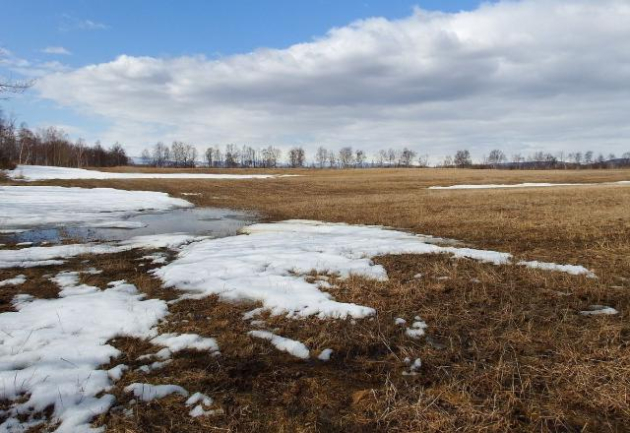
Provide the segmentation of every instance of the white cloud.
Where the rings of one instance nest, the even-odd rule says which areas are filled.
[[[30,79],[36,78],[52,74],[58,72],[67,72],[71,70],[68,67],[57,61],[31,61],[18,56],[6,49],[0,48],[0,75],[4,75],[5,71],[11,74],[18,74],[21,78]]]
[[[47,54],[64,55],[71,55],[71,52],[65,48],[61,46],[48,46],[42,50],[42,52]]]
[[[58,27],[59,31],[65,32],[73,30],[105,30],[110,28],[109,26],[103,23],[95,21],[90,19],[86,19],[78,18],[72,15],[66,13],[61,15],[61,21]]]
[[[630,128],[625,115],[630,109],[630,3],[623,0],[588,1],[528,0],[485,4],[472,12],[436,13],[418,9],[408,18],[393,21],[381,18],[363,20],[329,31],[323,38],[282,49],[268,49],[211,60],[203,56],[164,58],[121,56],[112,61],[46,76],[36,85],[44,97],[107,118],[114,123],[106,138],[136,145],[132,153],[155,140],[184,139],[202,146],[213,143],[302,144],[312,149],[321,144],[333,147],[352,145],[372,151],[388,146],[412,146],[422,153],[444,155],[458,148],[469,148],[478,156],[497,146],[509,153],[593,148],[621,152],[629,148]]]

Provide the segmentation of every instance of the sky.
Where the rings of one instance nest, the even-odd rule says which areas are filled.
[[[407,1],[257,0],[155,2],[77,0],[4,2],[0,19],[0,77],[33,80],[34,86],[25,93],[0,102],[1,110],[34,128],[52,125],[63,128],[73,139],[81,137],[90,142],[100,139],[105,145],[120,141],[134,157],[158,141],[182,140],[203,148],[228,143],[287,148],[299,144],[312,154],[319,145],[334,149],[348,146],[374,153],[380,149],[410,147],[437,160],[460,149],[469,149],[476,159],[499,147],[508,155],[589,150],[620,154],[630,151],[630,25],[630,2],[626,0],[589,0]]]

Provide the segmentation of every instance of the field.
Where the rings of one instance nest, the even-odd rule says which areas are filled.
[[[36,185],[96,187],[165,192],[203,206],[251,210],[268,222],[295,219],[387,226],[408,232],[458,240],[458,246],[512,253],[517,259],[581,265],[595,272],[597,278],[514,265],[496,265],[440,254],[379,256],[373,260],[384,267],[390,279],[381,282],[355,275],[345,280],[329,274],[333,299],[373,307],[377,314],[364,320],[304,318],[292,319],[263,312],[260,317],[273,332],[300,341],[316,353],[325,348],[334,350],[330,361],[300,360],[274,349],[267,341],[251,338],[242,315],[258,305],[222,301],[216,295],[172,303],[168,320],[160,324],[160,332],[196,334],[215,337],[222,352],[218,358],[198,351],[181,351],[162,369],[140,374],[138,357],[152,352],[152,346],[142,339],[118,338],[110,343],[123,352],[110,366],[124,363],[131,367],[113,389],[119,406],[94,421],[114,432],[218,431],[255,432],[473,431],[478,432],[529,431],[629,431],[630,411],[630,186],[597,184],[630,179],[630,170],[532,171],[409,169],[277,171],[301,176],[259,180],[76,180],[40,182]],[[104,272],[92,275],[81,274],[82,283],[103,287],[113,280],[127,280],[151,298],[171,300],[176,296],[148,271],[159,266],[148,260],[136,261],[147,252],[130,251],[90,257],[90,264]],[[211,416],[192,418],[182,408],[182,397],[176,396],[130,406],[131,396],[123,391],[126,386],[142,381],[154,384],[176,384],[188,389],[201,389],[213,398],[219,411]],[[46,276],[81,265],[86,256],[79,256],[60,266],[0,270],[0,280],[24,273],[27,283],[2,290],[2,311],[11,311],[10,299],[19,292],[42,298],[55,298],[57,289]],[[523,182],[590,183],[594,185],[519,189],[429,190],[428,186],[462,184],[510,184]],[[418,315],[428,326],[422,339],[409,338],[395,319],[402,318],[411,323]],[[611,306],[620,312],[615,315],[580,315],[592,305]],[[420,358],[422,366],[409,365]]]

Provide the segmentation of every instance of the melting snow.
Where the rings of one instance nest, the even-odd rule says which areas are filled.
[[[411,327],[406,329],[405,334],[410,337],[415,339],[421,337],[425,334],[425,329],[429,326],[416,315],[415,322],[411,326]]]
[[[333,350],[329,348],[322,350],[318,357],[319,360],[326,361],[330,360],[330,358],[333,352]]]
[[[614,308],[608,306],[598,305],[590,305],[587,310],[579,312],[583,315],[614,315],[618,314],[618,310]]]
[[[16,276],[16,277],[0,281],[0,287],[11,285],[15,286],[16,285],[20,285],[26,282],[26,276],[22,275],[21,275]]]
[[[309,283],[306,278],[311,271],[337,273],[342,279],[352,274],[379,280],[387,280],[386,269],[370,260],[375,256],[387,254],[449,254],[458,258],[468,258],[498,265],[511,263],[512,257],[509,253],[437,245],[425,242],[425,237],[381,227],[326,223],[314,221],[291,220],[278,223],[252,225],[243,230],[246,234],[218,239],[208,239],[185,246],[174,261],[153,272],[164,281],[166,287],[174,287],[189,292],[188,297],[201,297],[215,294],[227,300],[239,300],[258,301],[274,315],[301,316],[317,315],[322,318],[362,318],[374,313],[374,309],[356,304],[336,302],[329,293],[322,292],[317,282]],[[587,273],[586,268],[535,262],[535,267]],[[534,267],[533,262],[522,262],[527,266]]]
[[[587,183],[532,183],[510,184],[477,184],[469,185],[465,184],[446,186],[432,186],[427,189],[440,190],[476,189],[492,189],[515,188],[549,187],[572,186],[602,185],[629,185],[630,181],[619,181],[617,182]]]
[[[86,223],[98,227],[116,227],[133,228],[128,221],[121,221],[125,218],[143,211],[163,211],[175,208],[193,207],[192,204],[182,199],[170,197],[166,193],[143,191],[129,191],[106,188],[70,188],[50,186],[0,186],[0,218],[2,231],[17,231],[41,225],[58,225]]]
[[[310,355],[307,347],[302,343],[298,341],[279,336],[270,332],[256,330],[254,331],[249,331],[248,334],[253,337],[270,341],[272,345],[279,350],[284,351],[296,357],[303,359],[308,359]]]
[[[213,352],[219,352],[219,346],[214,338],[205,338],[195,334],[182,334],[166,333],[153,338],[150,342],[155,345],[163,346],[169,349],[169,352],[176,353],[186,349],[190,349],[202,351],[205,350]]]
[[[75,168],[29,165],[19,165],[15,170],[7,172],[10,178],[19,180],[34,181],[56,179],[217,179],[235,180],[240,179],[262,179],[280,177],[286,177],[269,174],[247,174],[243,175],[233,174],[178,173],[117,173]]]
[[[134,383],[124,388],[124,391],[128,393],[133,393],[135,397],[143,401],[148,402],[157,399],[163,398],[169,395],[176,394],[186,397],[188,397],[188,392],[180,386],[174,385],[153,385],[145,383]]]
[[[134,249],[147,249],[174,248],[200,238],[186,234],[174,233],[171,234],[140,236],[116,243],[97,243],[58,245],[43,247],[32,247],[14,250],[0,250],[0,268],[31,267],[63,264],[65,259],[85,254],[107,254],[118,253]]]
[[[164,301],[154,299],[144,300],[133,285],[119,282],[104,290],[84,285],[74,286],[77,276],[72,273],[62,273],[55,278],[62,288],[58,299],[41,299],[25,298],[14,304],[18,311],[0,314],[0,375],[3,399],[17,400],[24,396],[26,401],[14,403],[9,409],[0,413],[8,419],[0,426],[0,431],[19,431],[30,422],[42,421],[35,417],[49,406],[53,407],[52,419],[60,422],[57,432],[75,432],[90,431],[89,423],[96,415],[106,412],[114,402],[114,396],[102,392],[108,390],[122,371],[98,369],[99,365],[106,364],[120,352],[105,342],[119,335],[141,338],[154,336],[155,332],[152,328],[167,314],[167,307]],[[30,417],[26,425],[18,422],[17,415]]]

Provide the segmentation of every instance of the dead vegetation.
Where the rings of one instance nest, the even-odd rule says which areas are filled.
[[[415,232],[457,239],[473,246],[514,253],[525,258],[584,265],[596,271],[598,279],[510,266],[496,266],[441,256],[398,255],[375,258],[388,271],[389,282],[378,282],[355,277],[339,282],[330,291],[336,300],[371,306],[379,313],[373,318],[356,321],[306,319],[296,320],[262,314],[258,327],[242,315],[258,305],[225,303],[214,297],[172,303],[169,318],[159,327],[161,332],[193,333],[218,339],[221,357],[193,351],[179,352],[165,368],[145,373],[135,370],[143,363],[138,356],[156,352],[154,345],[122,337],[112,342],[122,353],[109,367],[125,362],[132,368],[113,389],[120,406],[95,421],[114,432],[221,431],[246,432],[366,432],[467,431],[624,432],[630,424],[630,217],[630,186],[597,186],[518,190],[428,191],[427,185],[463,183],[582,182],[630,180],[630,171],[522,172],[455,170],[335,170],[304,172],[308,176],[260,181],[139,180],[55,182],[60,185],[95,186],[166,191],[177,197],[184,191],[203,194],[184,197],[200,205],[256,210],[268,220],[302,218],[341,222],[386,225]],[[83,282],[103,287],[111,280],[127,279],[149,296],[170,300],[178,294],[164,289],[147,271],[153,265],[139,259],[146,251],[75,259],[67,267],[94,266],[103,274],[82,276]],[[209,417],[191,418],[181,396],[132,405],[123,388],[133,382],[180,385],[192,392],[200,391],[212,396],[223,413]],[[247,334],[250,329],[265,329],[302,342],[311,349],[311,360],[298,360]],[[27,283],[10,290],[45,297],[46,275],[57,268],[0,271],[0,279],[27,273]],[[609,305],[620,311],[616,316],[583,316],[579,312],[594,304]],[[416,315],[429,325],[426,336],[415,340],[404,334]],[[334,351],[330,362],[315,359],[324,347]],[[414,376],[406,360],[422,359],[422,366]],[[396,317],[407,320],[406,327],[395,323]]]

